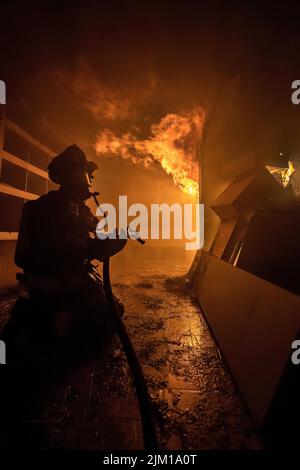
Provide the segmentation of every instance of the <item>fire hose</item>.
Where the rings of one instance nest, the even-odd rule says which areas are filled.
[[[144,445],[145,450],[153,450],[158,448],[157,435],[152,412],[151,401],[142,368],[132,343],[115,302],[110,279],[110,257],[107,257],[103,263],[103,285],[107,300],[108,306],[113,318],[117,331],[120,340],[130,369],[138,401],[141,419]],[[97,197],[97,193],[92,193],[92,196],[98,208],[99,204]],[[144,244],[145,242],[139,238],[135,238],[139,243]]]

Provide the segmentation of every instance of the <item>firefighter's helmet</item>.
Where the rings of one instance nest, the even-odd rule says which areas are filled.
[[[92,161],[88,161],[84,152],[76,145],[71,145],[66,148],[63,152],[53,158],[48,167],[49,178],[56,184],[63,184],[66,178],[71,179],[73,174],[74,174],[81,170],[86,173],[88,177],[91,177],[93,172],[99,167]]]

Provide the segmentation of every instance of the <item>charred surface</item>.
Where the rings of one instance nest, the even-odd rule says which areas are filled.
[[[261,444],[242,401],[233,385],[222,359],[210,334],[197,304],[190,296],[183,265],[172,266],[162,263],[154,267],[144,264],[114,275],[114,290],[125,304],[126,310],[124,319],[143,367],[153,402],[153,410],[159,435],[160,446],[165,449],[227,449],[260,448]],[[142,438],[139,412],[126,360],[116,336],[104,344],[70,349],[62,345],[37,344],[29,361],[21,362],[7,382],[5,397],[5,406],[8,425],[2,425],[1,447],[6,448],[86,449],[142,449]],[[17,293],[12,291],[1,296],[1,324],[7,317],[9,308],[13,303]]]

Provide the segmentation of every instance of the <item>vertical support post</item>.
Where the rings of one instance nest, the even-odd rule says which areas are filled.
[[[5,128],[6,111],[5,107],[6,106],[1,104],[0,107],[0,152],[3,150],[4,146]],[[0,153],[0,177],[1,175],[2,159]]]

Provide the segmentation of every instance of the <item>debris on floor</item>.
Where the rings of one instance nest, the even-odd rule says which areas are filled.
[[[191,296],[185,273],[187,268],[183,265],[156,264],[150,266],[145,263],[138,267],[134,266],[113,273],[114,291],[125,305],[124,320],[143,368],[153,403],[153,409],[161,448],[173,450],[228,449],[256,449],[262,446],[242,400],[232,382],[226,367],[209,331],[198,305]],[[73,356],[65,357],[58,352],[47,366],[47,372],[31,403],[24,399],[24,408],[19,416],[18,437],[14,430],[1,438],[3,447],[14,445],[12,441],[22,443],[22,448],[31,447],[50,449],[143,449],[139,410],[125,356],[118,339],[114,337],[111,343],[93,355],[78,361],[79,351]],[[6,321],[10,307],[16,298],[17,291],[13,290],[0,297],[0,325]],[[24,386],[24,396],[30,396],[30,383]]]

